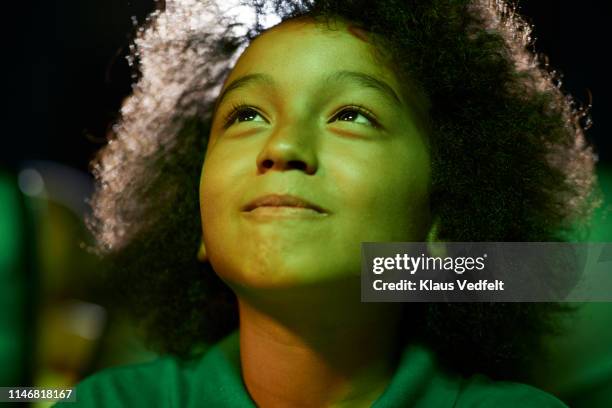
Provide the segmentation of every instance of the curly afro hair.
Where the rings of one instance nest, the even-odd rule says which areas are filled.
[[[168,0],[162,9],[155,11],[138,31],[129,62],[139,65],[139,76],[106,145],[91,163],[98,187],[92,199],[93,215],[88,224],[98,239],[98,250],[109,260],[111,280],[120,299],[126,299],[154,349],[184,357],[193,355],[237,327],[238,319],[235,296],[208,265],[195,260],[201,236],[198,185],[216,96],[237,58],[248,43],[276,22],[307,15],[330,28],[340,18],[373,34],[375,47],[390,54],[396,71],[424,93],[431,105],[423,108],[428,123],[432,165],[431,199],[432,211],[440,220],[438,235],[441,240],[461,242],[492,241],[573,241],[587,230],[589,217],[598,203],[592,147],[585,141],[583,124],[588,112],[562,91],[554,74],[534,52],[529,27],[513,8],[501,1],[475,0],[379,0],[242,1],[239,9],[222,9],[216,2],[203,0]],[[410,332],[438,353],[442,362],[464,374],[481,372],[499,379],[515,377],[538,350],[542,336],[555,328],[553,317],[564,307],[553,303],[431,304],[418,305],[419,318],[410,322]],[[247,21],[233,11],[254,17]],[[417,306],[410,305],[413,318]]]

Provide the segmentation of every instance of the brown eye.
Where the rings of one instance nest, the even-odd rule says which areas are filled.
[[[344,109],[334,116],[330,122],[337,120],[353,122],[369,126],[378,127],[378,123],[368,111],[361,107],[353,106]]]
[[[261,116],[260,113],[251,107],[247,106],[240,105],[233,108],[227,116],[224,122],[224,127],[226,128],[236,123],[245,122],[253,122],[257,116]]]
[[[247,109],[243,109],[236,114],[236,119],[240,122],[245,121],[249,121],[251,120],[259,114],[254,110],[249,108],[245,108]]]

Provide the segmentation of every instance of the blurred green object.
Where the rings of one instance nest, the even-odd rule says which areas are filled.
[[[603,205],[595,212],[593,219],[593,228],[588,241],[593,242],[612,242],[612,164],[600,165],[597,169],[598,180],[604,197]]]
[[[25,385],[32,382],[34,332],[35,328],[34,313],[36,300],[33,267],[32,235],[29,233],[31,225],[24,199],[17,186],[17,177],[9,173],[0,171],[0,386]]]
[[[593,302],[579,305],[577,311],[567,319],[563,334],[547,341],[547,346],[550,353],[549,359],[539,362],[533,373],[533,384],[559,397],[571,407],[579,408],[612,407],[612,303]],[[587,242],[612,242],[612,166],[599,165],[597,169],[598,178],[603,195],[603,205],[594,213],[591,233]]]

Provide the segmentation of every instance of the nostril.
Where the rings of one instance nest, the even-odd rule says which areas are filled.
[[[262,167],[266,169],[269,169],[273,167],[274,163],[272,160],[268,159],[265,159],[261,164]]]
[[[288,167],[292,169],[297,169],[303,171],[305,171],[307,167],[306,163],[302,161],[298,160],[290,160],[288,163]]]
[[[291,170],[293,169],[303,171],[307,171],[308,166],[304,161],[298,160],[291,160],[284,163],[286,164],[281,167],[285,170]],[[261,162],[261,168],[266,169],[272,169],[275,165],[275,161],[270,159],[266,159]]]

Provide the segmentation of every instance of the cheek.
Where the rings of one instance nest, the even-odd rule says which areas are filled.
[[[206,162],[202,172],[200,187],[200,209],[203,232],[203,237],[209,261],[218,275],[223,279],[226,274],[219,272],[224,272],[226,268],[218,267],[228,264],[227,254],[231,258],[234,254],[227,251],[223,244],[227,240],[225,239],[231,232],[231,225],[225,221],[227,217],[227,206],[223,205],[227,195],[231,192],[226,189],[226,181],[222,174],[217,171],[212,160]]]
[[[361,235],[365,234],[374,241],[400,241],[419,240],[429,220],[428,186],[430,179],[430,169],[429,158],[426,152],[413,146],[393,146],[379,152],[374,152],[358,161],[353,161],[351,165],[345,167],[339,177],[341,181],[338,185],[338,196],[346,198],[345,206],[349,211],[352,224],[357,228],[363,229]]]
[[[401,159],[388,169],[388,181],[387,190],[389,194],[390,212],[395,212],[398,222],[418,236],[410,238],[419,242],[424,239],[424,231],[429,224],[430,220],[429,189],[431,178],[431,167],[429,155],[423,147],[406,150]]]
[[[249,182],[248,171],[252,173],[255,161],[252,151],[244,147],[239,149],[228,143],[219,142],[206,156],[202,172],[200,186],[200,208],[204,240],[210,261],[217,273],[224,273],[228,266],[240,258],[240,252],[243,248],[238,244],[243,235],[240,222],[240,206],[245,204],[247,199],[245,195],[249,190]]]
[[[217,192],[220,188],[216,185],[219,181],[217,177],[213,177],[214,172],[214,168],[211,168],[210,161],[206,159],[202,170],[199,193],[200,203],[200,210],[203,226],[205,231],[210,227],[206,225],[213,219],[212,215],[215,211],[215,204],[217,201]]]
[[[218,235],[223,231],[218,231],[224,225],[221,221],[224,216],[223,211],[228,211],[229,207],[226,203],[233,192],[231,188],[231,169],[221,166],[222,162],[216,159],[215,155],[209,155],[206,159],[203,168],[201,178],[199,195],[200,199],[200,209],[203,231],[205,239],[207,235],[213,236]]]
[[[214,215],[223,209],[229,208],[229,202],[237,203],[239,198],[235,197],[241,190],[240,182],[245,179],[245,173],[247,169],[247,154],[245,153],[240,157],[236,157],[235,152],[222,146],[217,146],[206,156],[202,171],[200,187],[200,204],[203,218],[203,222],[209,223],[209,218],[214,218]]]

